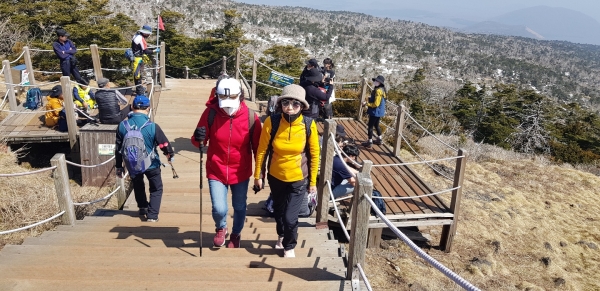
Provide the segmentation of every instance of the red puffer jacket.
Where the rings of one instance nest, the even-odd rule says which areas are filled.
[[[209,144],[207,153],[206,166],[207,179],[217,180],[227,185],[236,184],[246,180],[252,175],[253,153],[256,154],[262,128],[261,122],[256,112],[254,118],[254,129],[253,133],[249,133],[249,113],[247,105],[242,101],[239,109],[232,117],[226,114],[223,110],[219,108],[219,103],[217,98],[211,98],[206,105],[207,107],[203,113],[198,123],[197,127],[205,126],[206,130],[206,138],[205,143]],[[211,107],[216,111],[212,127],[208,126],[208,118]],[[192,134],[191,141],[194,146],[199,147]]]

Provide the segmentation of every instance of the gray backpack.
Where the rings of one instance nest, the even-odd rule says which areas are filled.
[[[127,132],[124,137],[121,152],[124,161],[130,175],[133,177],[145,172],[151,165],[154,153],[148,153],[145,146],[144,137],[141,131],[144,127],[153,124],[148,120],[143,125],[138,128],[132,129],[127,119],[122,122]]]

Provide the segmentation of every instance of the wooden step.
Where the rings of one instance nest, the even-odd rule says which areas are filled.
[[[38,256],[50,255],[55,256],[78,256],[99,257],[103,258],[127,255],[134,257],[199,257],[199,247],[167,248],[136,248],[121,246],[116,244],[111,246],[93,246],[63,245],[6,245],[2,250],[1,254],[18,254]],[[260,249],[256,248],[249,249],[241,248],[236,249],[214,248],[205,247],[203,250],[202,258],[218,257],[218,258],[241,257],[263,258],[264,257],[282,257],[282,251],[274,248],[264,248]],[[339,247],[314,246],[316,247],[298,248],[295,249],[296,257],[320,257],[337,256],[341,255]]]
[[[81,231],[86,232],[97,232],[106,233],[110,232],[125,233],[151,233],[164,232],[164,228],[170,228],[177,231],[179,233],[184,233],[196,231],[199,231],[199,226],[170,226],[150,227],[147,222],[142,226],[125,226],[103,225],[104,224],[97,225],[93,225],[76,223],[74,226],[60,225],[56,228],[56,231],[72,231],[77,232]],[[257,234],[276,233],[275,224],[272,224],[271,227],[258,228],[248,227],[246,224],[242,231],[242,235],[251,234]],[[326,235],[329,233],[329,229],[319,229],[312,227],[298,227],[298,234],[316,234],[321,233]],[[204,232],[215,230],[214,222],[210,221],[203,223]],[[229,229],[231,232],[231,222],[229,225]]]
[[[92,281],[79,279],[68,280],[36,279],[0,279],[0,290],[19,290],[23,291],[34,290],[48,290],[50,285],[53,290],[70,291],[104,291],[109,290],[134,291],[142,290],[153,291],[162,291],[166,290],[175,291],[195,291],[199,290],[208,291],[238,290],[243,291],[297,291],[302,290],[321,291],[344,290],[352,290],[350,283],[342,280],[320,281],[287,281],[251,282],[241,282],[237,280],[227,282],[217,281],[168,281],[162,282],[158,281],[154,281],[147,283],[138,279],[130,280],[125,280],[97,279]],[[366,290],[363,286],[362,290]]]

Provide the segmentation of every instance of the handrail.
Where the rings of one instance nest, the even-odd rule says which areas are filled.
[[[78,202],[80,203],[75,202],[72,204],[78,206],[89,205],[103,201],[108,199],[113,195],[119,190],[120,190],[121,186],[118,186],[114,191],[110,193],[106,196],[102,198],[93,201],[85,202]]]
[[[357,267],[362,278],[368,290],[368,291],[372,291],[373,290],[367,277],[360,263],[357,263],[356,266]]]
[[[425,159],[421,157],[418,153],[410,144],[406,138],[402,135],[402,139],[406,142],[405,143],[413,152],[420,160],[425,161]],[[426,162],[425,164],[427,164],[431,169],[435,171],[440,175],[449,180],[452,181],[455,179],[448,177],[442,173],[438,171],[430,164]]]
[[[70,161],[66,161],[67,165],[68,164],[82,168],[93,168],[101,166],[106,164],[110,162],[115,159],[115,156],[114,156],[109,159],[108,160],[96,165],[88,165],[78,164]]]
[[[333,194],[333,191],[331,187],[331,183],[328,179],[328,181],[326,181],[330,195],[331,201],[333,201],[333,203],[334,209],[338,219],[338,221],[342,229],[344,234],[348,241],[350,241],[350,236],[344,224],[342,221],[341,215],[336,203],[335,202],[335,198]]]
[[[449,148],[455,151],[457,151],[459,150],[446,143],[438,138],[433,134],[426,129],[417,121],[413,118],[408,110],[405,110],[405,112],[410,119],[415,123],[422,129],[427,133],[432,136],[438,141]]]
[[[457,190],[461,188],[461,186],[460,186],[449,189],[443,190],[438,192],[432,193],[416,196],[395,197],[372,197],[373,199],[392,200],[405,200],[422,198],[432,196],[434,196],[450,192]]]
[[[377,215],[389,228],[395,234],[415,252],[423,259],[431,265],[437,269],[457,284],[463,288],[470,291],[480,291],[480,289],[476,287],[457,274],[452,271],[430,256],[421,249],[396,227],[387,218],[379,209],[368,195],[364,195],[364,198],[371,204],[371,209],[375,211]]]
[[[6,174],[0,174],[0,177],[13,177],[30,175],[53,170],[57,168],[56,166],[52,166],[52,167],[45,168],[33,171],[27,172],[16,173]]]
[[[275,89],[282,90],[284,89],[280,88],[270,85],[263,83],[259,81],[254,81],[258,84],[269,87]]]
[[[449,160],[453,160],[466,157],[463,154],[462,156],[458,156],[446,158],[439,159],[433,160],[424,161],[414,162],[401,163],[395,164],[380,164],[374,165],[371,167],[379,167],[398,166],[402,166],[420,164],[427,163],[431,163]]]
[[[16,62],[22,58],[25,52],[24,49],[21,54],[17,57],[18,58],[14,60],[9,62],[10,64],[11,62],[11,64]]]
[[[65,211],[62,211],[57,214],[49,218],[39,222],[32,224],[31,225],[15,229],[6,231],[1,231],[0,234],[1,235],[7,234],[23,230],[29,229],[52,220],[56,218],[57,218],[65,213]]]

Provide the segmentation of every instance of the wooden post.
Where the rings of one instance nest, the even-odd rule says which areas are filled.
[[[15,111],[17,111],[17,104],[12,77],[11,66],[9,61],[5,59],[2,63],[4,69],[4,73],[5,77],[6,87],[8,91],[9,105],[10,110]]]
[[[52,157],[51,161],[51,165],[57,167],[53,172],[53,176],[60,210],[65,212],[61,217],[61,224],[66,225],[73,225],[76,219],[74,207],[72,198],[66,161],[65,154],[61,153],[57,153]]]
[[[257,62],[255,56],[253,59],[252,84],[251,91],[251,101],[254,102],[256,101],[256,88],[257,70]]]
[[[63,93],[63,99],[65,111],[67,119],[68,132],[71,149],[73,149],[77,141],[78,129],[76,120],[77,120],[76,114],[74,110],[73,94],[72,90],[71,83],[69,76],[62,76],[60,80],[61,80],[61,84]]]
[[[360,275],[355,267],[359,263],[364,266],[368,230],[368,226],[371,204],[363,197],[366,195],[372,196],[373,183],[369,175],[360,172],[357,176],[357,185],[354,190],[352,213],[352,225],[348,261],[347,280],[357,279]],[[364,163],[373,163],[370,161],[364,161]]]
[[[320,203],[317,206],[317,218],[316,216],[317,228],[321,222],[326,226],[328,221],[328,214],[330,195],[327,184],[327,181],[331,181],[332,175],[332,171],[333,159],[335,155],[335,139],[331,138],[331,134],[335,135],[336,129],[336,122],[331,119],[326,119],[324,125],[323,138],[322,142],[321,157],[320,174],[318,186],[318,195]]]
[[[466,161],[466,152],[462,149],[458,149],[458,156],[463,156],[465,157],[458,158],[456,162],[455,175],[454,179],[453,188],[460,187],[457,189],[452,191],[452,196],[451,201],[450,210],[454,215],[453,220],[451,225],[444,225],[442,231],[440,244],[440,248],[447,252],[447,253],[451,252],[452,246],[453,238],[456,232],[459,210],[460,212],[460,205],[462,197],[462,191]]]
[[[166,46],[165,42],[161,42],[160,48],[160,50],[161,48],[159,60],[160,58],[159,65],[161,66],[160,71],[160,85],[164,88],[166,88]]]
[[[222,72],[223,74],[227,74],[227,58],[228,57],[224,56],[222,58]]]
[[[116,193],[117,197],[118,205],[117,204],[118,209],[122,209],[123,205],[124,205],[127,198],[127,190],[125,184],[125,178],[121,178],[117,177],[116,182],[116,187],[120,187],[118,191]]]
[[[365,163],[364,161],[363,165],[360,170],[359,173],[365,174],[370,176],[371,169],[373,164],[372,161],[368,161],[368,163]],[[346,223],[346,227],[347,229],[351,229],[352,220],[353,220],[352,216],[350,217],[349,217],[347,222]],[[350,211],[351,211],[353,207],[353,202],[350,206],[349,212]]]
[[[187,66],[185,66],[185,79],[189,79],[189,67]]]
[[[400,106],[400,111],[398,112],[395,130],[395,134],[394,145],[393,153],[395,156],[399,156],[401,148],[402,134],[403,129],[404,127],[405,111],[405,107],[402,103]]]
[[[154,122],[155,117],[157,109],[159,98],[159,96],[157,96],[157,92],[160,92],[162,87],[159,85],[155,85],[154,87],[154,91],[152,94],[152,98],[150,99],[151,103],[151,105],[152,113],[150,117],[153,122]]]
[[[28,78],[30,85],[36,85],[36,81],[35,78],[32,64],[31,60],[30,51],[27,45],[23,47],[24,54],[24,58],[28,74]]]
[[[94,74],[97,82],[100,78],[103,78],[103,74],[101,68],[100,58],[99,54],[98,47],[96,44],[92,44],[91,46],[90,44],[90,50],[93,64]]]
[[[235,73],[235,77],[238,81],[240,78],[239,74],[240,66],[240,62],[241,52],[239,47],[237,48],[236,49],[236,56]]]
[[[360,107],[358,113],[357,121],[361,121],[362,119],[364,109],[364,107],[362,104],[366,101],[367,97],[367,89],[368,85],[367,80],[366,78],[363,78],[362,83],[361,96],[361,100],[359,105]]]

